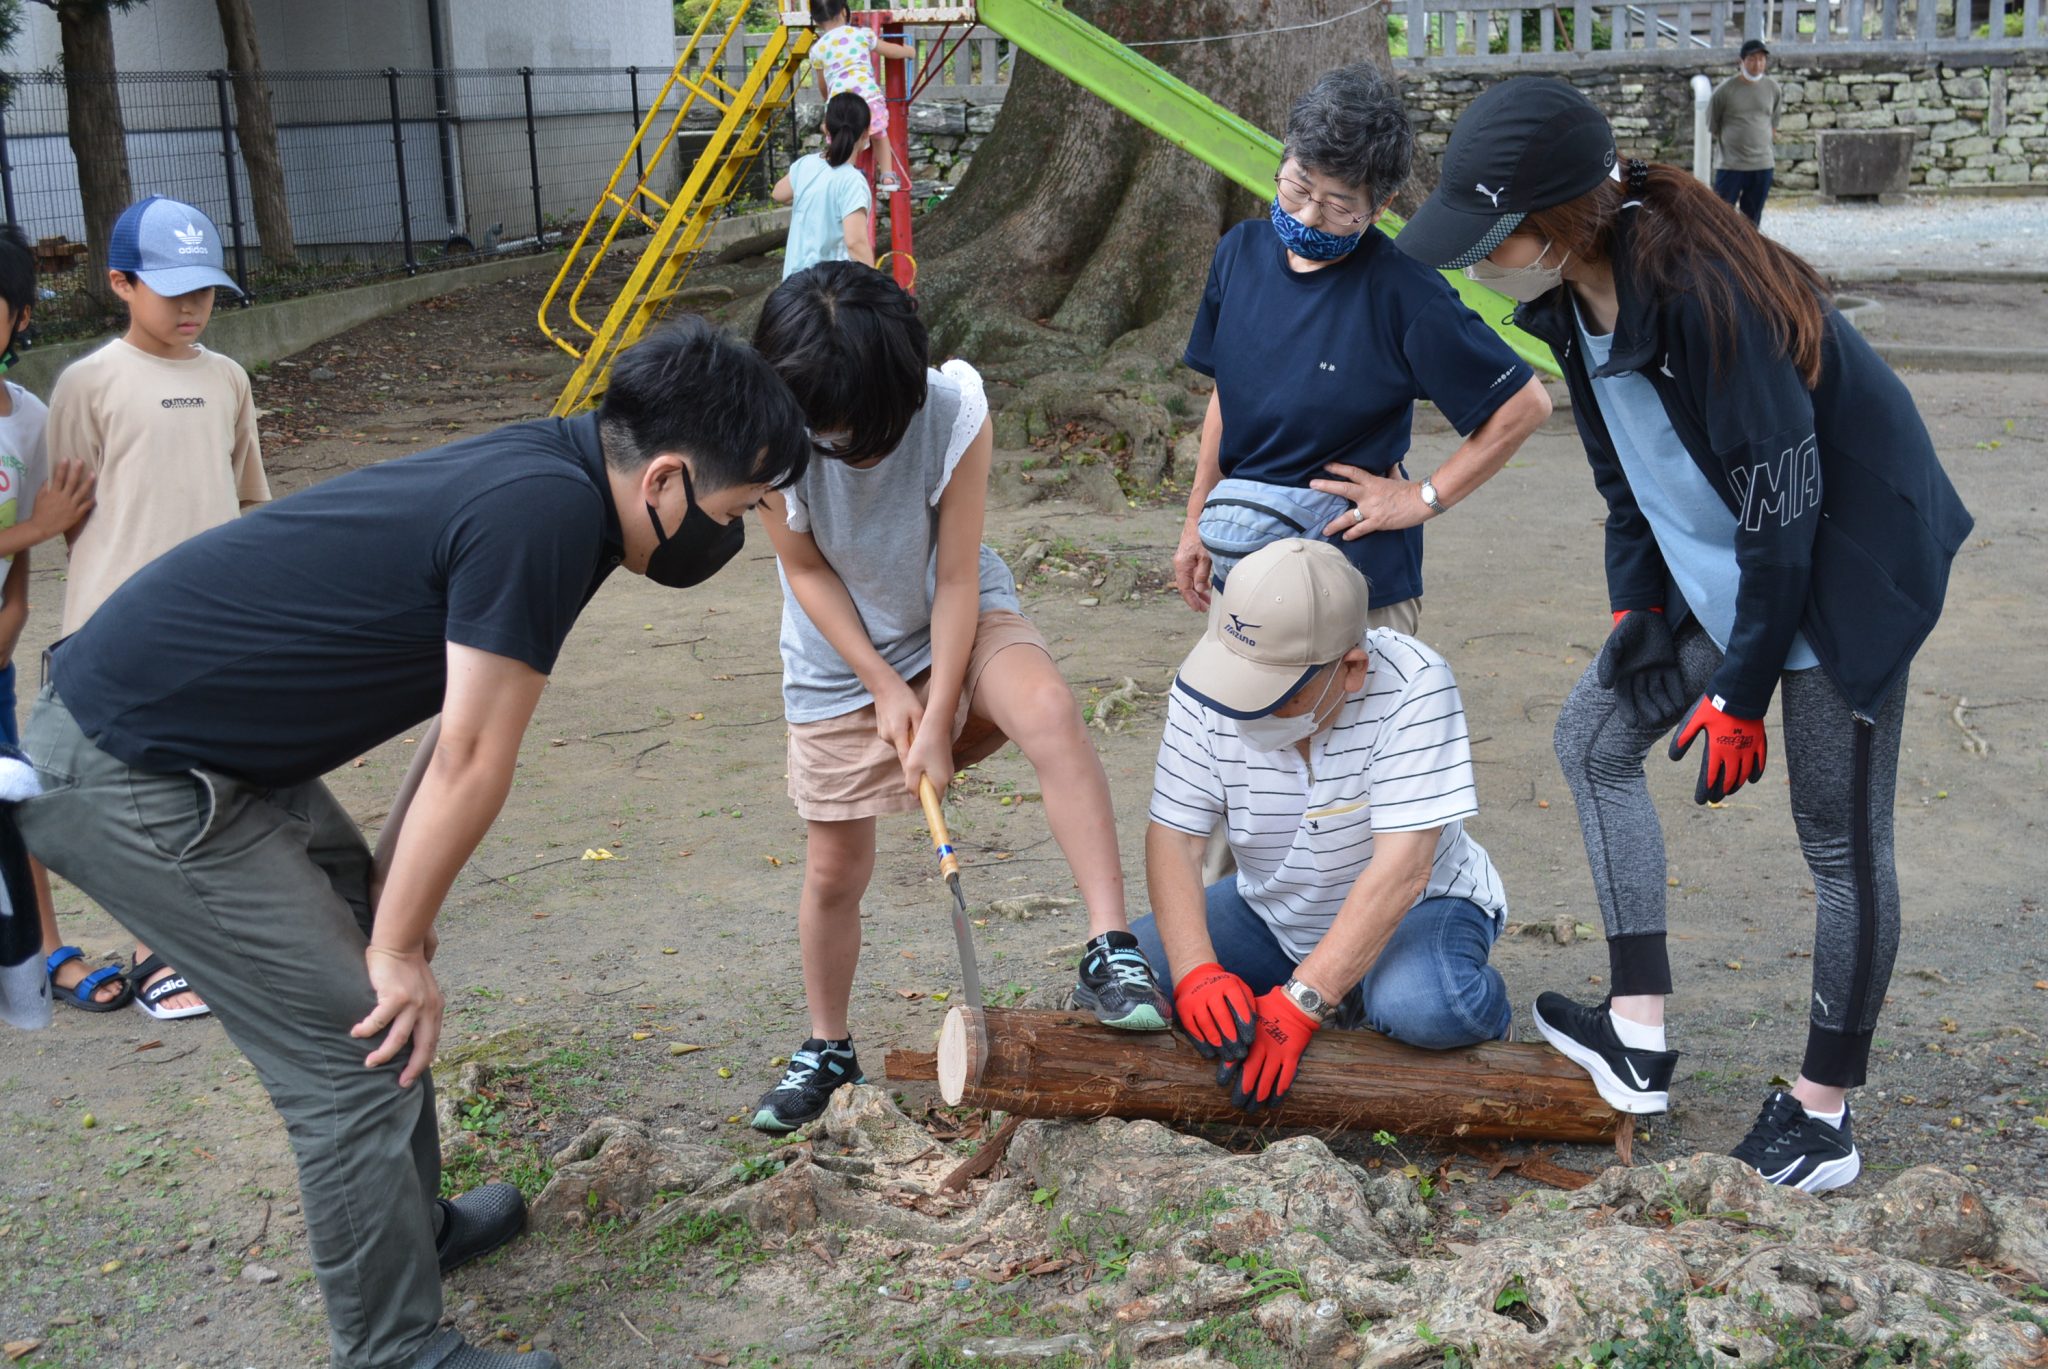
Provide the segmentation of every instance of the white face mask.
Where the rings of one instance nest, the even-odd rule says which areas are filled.
[[[1518,302],[1525,303],[1532,302],[1555,290],[1562,281],[1564,267],[1570,256],[1568,252],[1555,267],[1546,267],[1540,264],[1552,246],[1547,241],[1542,250],[1532,262],[1519,268],[1504,268],[1485,258],[1464,269],[1468,278]]]
[[[1252,751],[1269,754],[1279,753],[1314,735],[1320,725],[1319,713],[1341,673],[1334,665],[1327,668],[1329,677],[1313,705],[1299,715],[1284,717],[1270,715],[1237,721],[1239,737]]]
[[[1746,66],[1739,68],[1740,75],[1747,81],[1754,82],[1761,79],[1764,73],[1760,72],[1752,72]]]

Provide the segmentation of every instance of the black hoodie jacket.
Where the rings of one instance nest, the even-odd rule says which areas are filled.
[[[1930,437],[1905,386],[1837,310],[1827,308],[1821,383],[1809,392],[1763,316],[1739,293],[1732,346],[1718,347],[1696,290],[1663,300],[1647,298],[1630,269],[1634,205],[1618,218],[1612,257],[1620,309],[1610,359],[1601,376],[1637,371],[1653,385],[1683,446],[1739,521],[1734,548],[1740,575],[1735,617],[1724,660],[1708,688],[1726,714],[1763,718],[1795,633],[1803,630],[1824,670],[1859,714],[1873,715],[1939,618],[1952,559],[1974,523],[1937,460]],[[1637,506],[1593,392],[1567,285],[1517,309],[1516,323],[1550,345],[1563,371],[1597,486],[1607,502],[1606,571],[1613,610],[1666,607],[1676,621],[1684,606],[1666,604],[1670,580],[1648,521]]]

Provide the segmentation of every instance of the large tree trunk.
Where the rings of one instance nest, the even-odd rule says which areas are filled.
[[[938,1080],[944,1100],[1038,1118],[1124,1117],[1179,1124],[1226,1123],[1346,1130],[1375,1130],[1467,1140],[1619,1141],[1630,1120],[1607,1105],[1584,1072],[1547,1046],[1493,1042],[1451,1052],[1422,1050],[1369,1031],[1326,1031],[1313,1043],[1281,1108],[1251,1117],[1231,1107],[1228,1092],[1216,1084],[1216,1067],[1176,1034],[1116,1032],[1074,1013],[985,1009],[977,1032],[972,1008],[954,1008],[945,1020],[936,1053],[890,1052],[884,1065],[890,1081]]]
[[[68,138],[76,163],[88,249],[86,290],[101,306],[112,310],[118,304],[108,284],[108,245],[113,223],[131,200],[124,125],[116,76],[111,18],[107,6],[95,3],[62,3],[57,6],[66,83]]]
[[[276,268],[296,265],[296,249],[274,119],[263,77],[263,64],[250,0],[216,0],[235,97],[236,136],[248,175],[254,217],[265,264]]]
[[[1030,57],[1019,54],[1003,110],[957,191],[919,227],[920,293],[941,350],[961,354],[1001,379],[1032,386],[1024,402],[1054,411],[1047,418],[1096,417],[1119,427],[1135,442],[1157,441],[1168,426],[1154,381],[1168,384],[1220,233],[1260,208],[1252,197],[1209,168]],[[1325,70],[1354,61],[1388,62],[1384,13],[1374,10],[1317,29],[1140,50],[1203,94],[1278,136],[1291,103]],[[1355,7],[1355,0],[1068,0],[1067,9],[1125,42],[1274,29],[1331,18]],[[1134,385],[1090,400],[1100,381],[1082,370],[1110,370]]]

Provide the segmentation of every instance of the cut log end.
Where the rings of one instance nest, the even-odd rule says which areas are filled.
[[[968,1089],[980,1083],[987,1058],[985,1028],[979,1013],[971,1007],[961,1006],[950,1009],[942,1024],[937,1047],[937,1071],[941,1097],[948,1106],[959,1106]]]

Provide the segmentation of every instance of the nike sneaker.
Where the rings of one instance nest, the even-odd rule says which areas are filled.
[[[1589,1074],[1602,1097],[1616,1110],[1637,1115],[1662,1113],[1668,1110],[1670,1084],[1679,1054],[1674,1051],[1633,1050],[1622,1043],[1613,1028],[1607,1001],[1591,1008],[1552,991],[1538,997],[1533,1012],[1534,1025],[1546,1040]]]

